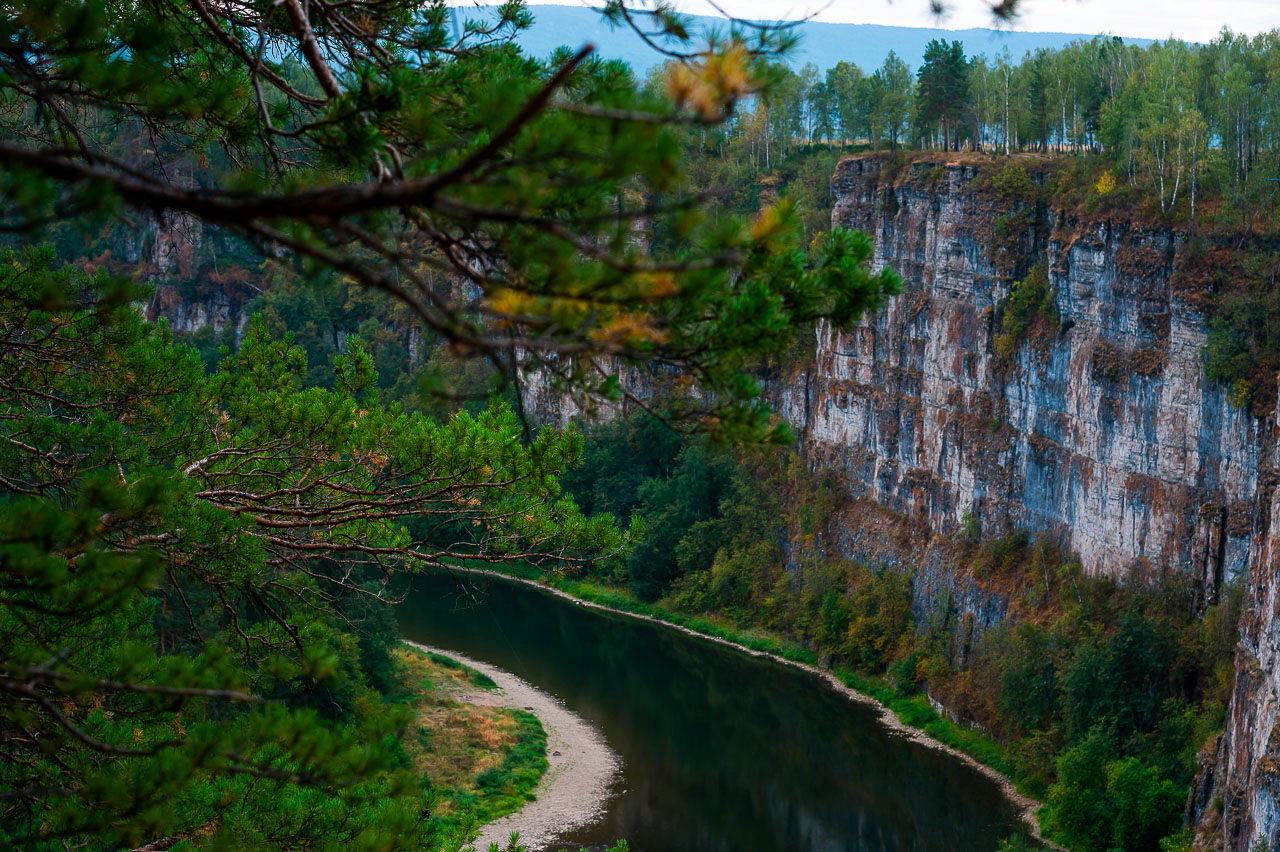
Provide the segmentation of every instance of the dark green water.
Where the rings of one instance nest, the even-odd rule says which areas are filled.
[[[401,631],[410,639],[455,650],[508,670],[561,699],[568,707],[593,723],[623,760],[622,778],[605,816],[594,825],[566,836],[557,849],[578,849],[626,838],[635,852],[802,852],[863,850],[995,850],[1001,839],[1021,830],[1014,810],[991,781],[959,761],[904,740],[878,724],[874,710],[848,700],[813,675],[645,622],[584,608],[528,587],[492,580],[429,575],[419,578],[413,595],[400,608]]]

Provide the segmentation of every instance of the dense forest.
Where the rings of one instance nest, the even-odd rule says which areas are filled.
[[[1112,168],[1107,191],[1139,186],[1156,200],[1159,211],[1193,218],[1206,192],[1246,210],[1273,192],[1272,178],[1279,176],[1276,109],[1280,44],[1275,31],[1251,38],[1224,30],[1216,40],[1199,46],[1172,39],[1143,48],[1102,35],[1058,50],[1044,49],[1022,57],[967,55],[961,42],[932,41],[922,58],[890,55],[878,69],[862,69],[846,62],[829,69],[774,67],[779,84],[715,132],[701,135],[702,145],[756,176],[778,168],[797,150],[817,145],[843,147],[859,143],[895,151],[899,147],[1015,153],[1095,154]],[[914,74],[907,61],[919,64]]]

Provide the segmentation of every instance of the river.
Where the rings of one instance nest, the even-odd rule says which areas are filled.
[[[583,607],[530,587],[477,576],[429,573],[416,578],[414,592],[398,610],[402,633],[409,639],[457,651],[507,670],[552,694],[599,729],[624,762],[616,793],[600,821],[563,837],[551,850],[597,848],[624,837],[636,852],[833,852],[837,850],[995,850],[1004,837],[1023,831],[1015,809],[990,779],[954,758],[909,741],[880,724],[873,709],[850,701],[812,674],[643,621]]]

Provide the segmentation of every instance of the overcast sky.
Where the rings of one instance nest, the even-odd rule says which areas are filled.
[[[1134,37],[1165,38],[1171,35],[1188,41],[1209,41],[1226,25],[1237,32],[1250,34],[1280,28],[1280,0],[1022,0],[1020,16],[1012,26],[1023,31],[1094,34],[1105,33]],[[949,0],[951,11],[941,20],[930,13],[928,0],[832,0],[824,6],[822,0],[719,0],[719,5],[732,15],[772,20],[797,18],[821,10],[815,19],[824,21],[958,29],[992,26],[992,17],[984,0]],[[716,14],[706,0],[675,0],[684,11],[700,14]],[[582,0],[529,0],[532,4],[577,5],[600,5]]]

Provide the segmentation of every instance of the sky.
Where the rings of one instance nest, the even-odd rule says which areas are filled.
[[[1227,24],[1234,31],[1251,35],[1280,27],[1280,0],[1021,0],[1020,15],[1011,28],[1029,32],[1102,33],[1133,37],[1162,39],[1172,36],[1189,41],[1210,41]],[[928,0],[743,0],[718,0],[718,5],[732,15],[747,18],[775,20],[800,18],[816,12],[815,20],[837,23],[856,23],[956,29],[993,26],[993,17],[985,0],[948,0],[950,12],[940,19],[930,13]],[[675,0],[680,8],[689,13],[715,15],[715,8],[705,0]],[[528,0],[533,5],[547,3],[555,5],[600,5],[582,0]]]

